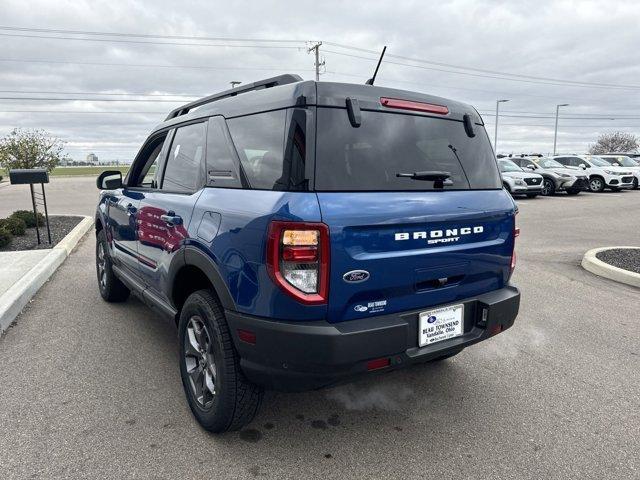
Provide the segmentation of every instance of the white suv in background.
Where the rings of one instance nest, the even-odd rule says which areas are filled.
[[[620,166],[631,171],[634,176],[632,189],[638,189],[640,184],[640,166],[639,159],[635,159],[629,156],[625,155],[605,154],[607,155],[599,155],[599,157],[608,162],[613,166]]]
[[[534,198],[541,193],[543,184],[543,177],[538,174],[524,171],[520,166],[507,158],[498,159],[498,165],[503,181],[504,187],[508,190],[511,195],[523,194],[530,198]]]
[[[606,188],[616,191],[625,188],[632,188],[634,176],[631,170],[627,168],[612,165],[608,162],[596,156],[578,155],[565,155],[563,156],[556,156],[552,158],[562,164],[569,167],[578,167],[583,169],[589,175],[589,187],[592,192],[601,192]]]

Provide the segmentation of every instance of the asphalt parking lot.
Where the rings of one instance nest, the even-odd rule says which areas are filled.
[[[199,428],[189,411],[179,379],[176,332],[135,299],[121,305],[103,303],[97,289],[93,262],[94,238],[90,233],[0,340],[0,478],[254,478],[515,478],[640,478],[640,291],[589,274],[579,266],[584,251],[600,246],[638,244],[640,227],[640,191],[519,200],[518,262],[514,280],[522,292],[521,311],[514,328],[443,363],[418,367],[327,390],[297,394],[267,393],[260,413],[247,430],[215,437]]]

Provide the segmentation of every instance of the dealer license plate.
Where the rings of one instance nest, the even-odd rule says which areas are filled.
[[[464,304],[457,304],[419,313],[419,346],[421,347],[463,335]]]

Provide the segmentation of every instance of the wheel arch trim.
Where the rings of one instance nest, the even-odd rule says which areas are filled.
[[[188,245],[184,247],[184,263],[180,266],[192,266],[201,270],[207,277],[210,281],[224,309],[229,310],[236,310],[236,304],[218,267],[212,258],[200,249],[192,245]],[[180,269],[176,268],[173,272],[171,284]]]

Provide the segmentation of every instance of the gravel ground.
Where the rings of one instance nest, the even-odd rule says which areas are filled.
[[[626,270],[637,273],[640,273],[640,248],[635,249],[612,249],[603,251],[596,254],[596,258],[610,265]]]
[[[46,224],[40,228],[41,245],[37,245],[37,236],[35,228],[27,228],[25,235],[21,236],[14,236],[11,244],[1,249],[0,251],[16,251],[21,250],[44,249],[52,248],[70,232],[82,219],[82,217],[70,216],[49,216],[52,243],[49,245],[48,240]]]

